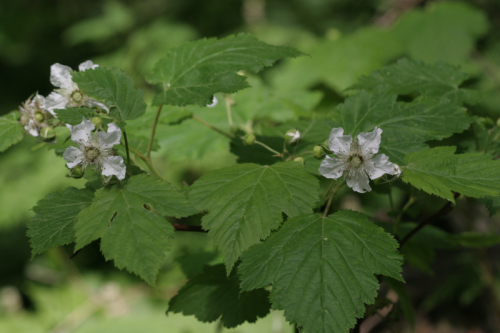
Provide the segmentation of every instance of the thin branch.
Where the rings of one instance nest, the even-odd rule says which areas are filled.
[[[227,114],[230,131],[232,133],[234,132],[234,128],[231,111],[231,105],[232,101],[225,93],[224,95],[225,103]]]
[[[199,232],[206,233],[209,231],[203,230],[201,226],[186,225],[180,224],[172,224],[176,231],[186,231]]]
[[[123,135],[126,149],[127,159],[127,169],[130,170],[130,158],[129,147],[127,138],[126,131],[123,131]]]
[[[140,152],[132,148],[129,149],[133,152],[133,153],[144,161],[148,167],[151,172],[160,179],[164,181],[165,181],[165,178],[156,170],[151,162],[151,160],[149,159]]]
[[[229,134],[222,130],[216,127],[211,124],[200,118],[195,115],[192,115],[192,119],[193,119],[208,127],[217,132],[231,139],[234,137],[233,135]]]
[[[273,152],[277,156],[282,157],[283,155],[277,151],[273,149],[265,144],[261,142],[256,140],[255,143],[256,144],[257,144],[265,148],[271,152]]]
[[[150,141],[149,141],[146,153],[146,157],[149,159],[150,159],[151,149],[152,149],[155,133],[156,128],[159,118],[163,105],[160,105],[158,108],[155,119],[153,124],[151,136]]]
[[[417,227],[416,227],[401,240],[400,244],[400,248],[412,237],[423,228],[427,225],[435,221],[439,217],[447,214],[451,211],[453,203],[449,200],[445,205],[435,213],[419,223]],[[454,198],[457,199],[459,195],[459,193],[455,193]]]
[[[324,219],[327,216],[332,202],[333,198],[338,191],[343,187],[346,182],[344,179],[343,181],[336,186],[331,192],[326,206],[322,216]]]

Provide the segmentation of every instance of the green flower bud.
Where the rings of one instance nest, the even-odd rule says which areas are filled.
[[[319,159],[323,158],[326,154],[326,153],[322,146],[318,145],[313,148],[313,156],[318,159]]]
[[[55,139],[56,135],[56,134],[55,130],[51,127],[45,127],[41,129],[40,134],[41,138],[45,140],[46,141],[51,141]]]
[[[296,145],[300,142],[301,136],[300,132],[298,130],[294,129],[289,129],[285,134],[285,142],[291,146],[295,146]]]
[[[495,125],[495,123],[491,118],[485,117],[484,118],[480,118],[477,123],[485,129],[488,130],[492,129]],[[497,122],[498,124],[498,121]]]
[[[101,117],[93,117],[91,120],[91,121],[95,126],[98,129],[102,129],[103,127],[103,121]]]
[[[43,113],[39,112],[36,112],[35,115],[35,120],[40,123],[42,123],[45,119],[45,115],[44,117]]]
[[[293,161],[297,163],[299,163],[303,166],[305,165],[305,161],[303,157],[295,157]]]
[[[256,138],[254,134],[249,133],[243,137],[243,141],[246,146],[250,146],[254,144],[256,140]]]
[[[70,170],[70,173],[66,176],[68,177],[78,179],[82,178],[84,174],[84,172],[81,165],[78,165],[76,166]]]

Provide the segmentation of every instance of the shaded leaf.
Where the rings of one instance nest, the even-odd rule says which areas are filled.
[[[33,209],[36,215],[29,220],[27,234],[30,238],[33,256],[37,254],[42,253],[50,248],[64,245],[75,241],[75,235],[74,226],[77,220],[77,216],[81,210],[89,206],[93,199],[94,195],[93,191],[86,189],[77,189],[73,187],[69,187],[61,191],[52,192],[43,199],[39,201]]]
[[[270,309],[269,296],[269,292],[263,289],[259,289],[240,293],[238,276],[235,270],[228,278],[226,274],[223,264],[213,266],[206,266],[202,273],[189,280],[169,302],[169,308],[167,312],[182,313],[185,315],[194,315],[199,320],[203,322],[212,322],[216,320],[220,317],[224,326],[228,328],[233,328],[247,321],[251,323],[255,322],[259,317],[263,317],[269,313]]]
[[[365,311],[365,303],[370,304],[374,302],[379,285],[375,274],[381,274],[402,281],[400,273],[403,260],[397,251],[398,243],[388,234],[368,220],[367,216],[360,213],[349,211],[340,211],[325,218],[318,215],[303,215],[289,219],[280,230],[272,235],[264,242],[253,247],[244,253],[238,270],[241,276],[241,290],[251,290],[272,284],[271,301],[274,309],[284,309],[287,320],[303,327],[305,332],[313,333],[324,332],[346,332],[356,324],[356,318],[362,317]]]

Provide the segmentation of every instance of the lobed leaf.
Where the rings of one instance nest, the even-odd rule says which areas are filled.
[[[199,320],[203,322],[213,322],[219,318],[225,327],[232,328],[237,326],[247,321],[251,323],[255,322],[258,317],[263,317],[269,313],[270,309],[270,303],[268,299],[269,292],[263,289],[259,289],[240,293],[238,276],[235,270],[227,278],[223,263],[215,266],[206,266],[202,273],[189,280],[169,302],[169,308],[167,312],[182,313],[185,315],[194,315]]]
[[[69,125],[75,126],[82,123],[82,117],[89,120],[96,116],[96,112],[89,108],[84,107],[78,108],[74,108],[58,109],[55,110],[57,118],[66,124],[71,124]]]
[[[271,166],[264,166],[253,164],[241,164],[211,172],[203,176],[191,186],[189,196],[194,206],[201,210],[209,210],[208,214],[203,217],[202,222],[203,229],[209,230],[209,235],[222,253],[228,274],[239,257],[241,253],[251,246],[268,237],[272,230],[278,229],[283,220],[282,211],[290,217],[311,212],[318,199],[319,184],[315,177],[308,174],[299,164],[292,162],[275,164]]]
[[[102,101],[110,108],[110,115],[121,121],[129,120],[137,118],[144,114],[146,107],[144,100],[144,92],[136,88],[133,80],[122,71],[114,67],[109,68],[103,67],[94,68],[81,72],[72,72],[73,81],[77,83],[80,89],[89,96]]]
[[[150,84],[161,84],[162,92],[154,98],[153,105],[160,105],[164,104],[179,105],[198,104],[203,106],[211,103],[213,95],[218,92],[233,93],[249,86],[245,77],[237,74],[238,70],[245,70],[256,73],[269,66],[279,59],[286,57],[297,57],[303,54],[292,48],[281,46],[273,46],[259,41],[253,36],[246,34],[238,34],[219,39],[213,38],[200,40],[183,44],[171,50],[166,57],[160,60],[155,66],[152,75],[147,79]]]
[[[23,127],[18,120],[20,116],[19,111],[12,111],[7,114],[0,117],[0,152],[4,151],[11,146],[19,142],[23,139],[24,135],[24,131]]]
[[[426,96],[449,99],[451,103],[459,105],[464,103],[475,104],[479,102],[480,96],[479,92],[459,87],[469,76],[457,67],[445,63],[429,64],[420,61],[405,59],[401,59],[397,63],[386,66],[368,76],[361,77],[356,84],[351,87],[351,89],[362,89],[374,91],[383,88],[391,93],[402,94],[416,93]]]
[[[365,312],[365,304],[371,304],[375,299],[379,285],[375,274],[380,274],[402,281],[400,273],[403,259],[397,250],[398,244],[391,236],[368,220],[367,216],[354,211],[340,211],[325,218],[318,215],[303,215],[288,219],[283,227],[264,242],[254,246],[244,253],[238,270],[241,276],[241,289],[246,291],[272,284],[271,301],[274,309],[284,309],[287,320],[304,327],[304,332],[312,333],[329,332],[347,332]]]
[[[403,171],[402,180],[428,193],[436,195],[454,202],[454,197],[451,190],[465,195],[471,197],[479,198],[487,196],[496,196],[500,194],[500,172],[499,163],[493,160],[491,155],[479,153],[454,154],[456,147],[438,147],[430,149],[426,149],[409,154],[404,158],[407,165]]]
[[[158,271],[165,258],[165,252],[168,248],[175,229],[163,216],[183,217],[196,213],[181,193],[171,184],[143,174],[131,177],[127,182],[122,182],[123,188],[116,187],[104,188],[96,191],[94,200],[91,205],[80,212],[75,228],[76,232],[76,251],[94,240],[101,238],[101,251],[107,260],[113,259],[119,269],[125,268],[141,277],[153,286]]]
[[[33,258],[36,254],[42,253],[50,248],[64,245],[75,241],[75,233],[74,228],[79,212],[91,204],[94,196],[94,193],[88,189],[77,189],[73,187],[69,187],[61,191],[56,191],[49,194],[43,199],[39,201],[33,209],[35,216],[29,220],[27,234],[30,238]]]

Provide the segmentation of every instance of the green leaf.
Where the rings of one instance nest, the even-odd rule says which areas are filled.
[[[471,104],[479,102],[480,96],[479,92],[467,89],[458,88],[469,76],[457,67],[445,63],[427,64],[423,62],[406,59],[401,59],[395,64],[383,67],[381,70],[374,72],[369,76],[363,76],[358,81],[351,89],[377,90],[382,88],[392,93],[403,94],[417,93],[426,96],[449,99],[451,103],[460,105],[465,102]]]
[[[401,55],[403,50],[396,36],[391,32],[384,29],[368,28],[358,30],[354,33],[337,38],[325,41],[316,48],[309,60],[322,80],[335,90],[341,92],[356,82],[357,78],[363,75],[367,75],[374,70],[378,69],[389,61]],[[312,75],[308,73],[306,77]]]
[[[226,328],[233,328],[247,321],[251,323],[255,322],[258,317],[263,317],[269,313],[270,309],[270,304],[268,298],[269,292],[263,289],[259,289],[240,293],[239,286],[239,280],[235,270],[229,277],[226,277],[224,266],[221,264],[213,266],[206,266],[201,274],[189,280],[169,302],[169,308],[167,312],[182,313],[185,315],[194,315],[199,320],[203,322],[212,322],[221,317],[221,321]]]
[[[0,117],[0,152],[4,151],[12,145],[18,143],[23,139],[24,135],[24,131],[23,127],[18,120],[20,116],[19,111],[12,111],[7,114]]]
[[[94,196],[93,192],[87,189],[77,189],[73,187],[69,187],[61,191],[52,192],[43,199],[39,201],[33,209],[36,215],[29,220],[27,235],[31,238],[30,241],[33,257],[37,254],[42,253],[50,248],[60,246],[74,242],[75,238],[74,226],[76,222],[78,213],[83,209],[90,206]]]
[[[75,108],[57,109],[55,110],[57,118],[66,124],[69,124],[73,126],[77,125],[82,123],[82,118],[90,119],[96,116],[95,111],[89,108],[82,107],[80,108]]]
[[[389,285],[389,287],[397,293],[399,300],[399,304],[403,312],[403,315],[413,329],[415,326],[415,312],[410,295],[408,293],[404,285],[400,282],[388,277],[383,277],[382,280]]]
[[[290,218],[279,231],[275,233],[264,242],[253,247],[244,253],[238,270],[241,276],[241,289],[246,291],[272,284],[271,301],[274,309],[284,309],[287,320],[303,327],[305,332],[311,333],[330,332],[347,332],[365,312],[364,303],[369,304],[374,302],[379,285],[375,274],[381,274],[402,281],[400,273],[403,260],[397,251],[398,243],[388,234],[368,220],[367,216],[354,211],[340,211],[325,218],[318,215],[306,215]]]
[[[424,10],[412,10],[402,17],[391,31],[396,35],[411,58],[431,63],[442,61],[457,64],[467,61],[475,47],[476,40],[488,31],[488,18],[482,11],[466,3],[452,1],[454,2],[437,2],[429,3]]]
[[[209,235],[218,247],[224,258],[228,275],[241,253],[251,246],[268,237],[272,230],[278,229],[283,220],[282,211],[290,217],[311,212],[318,199],[319,184],[315,177],[311,176],[298,163],[278,163],[271,166],[262,166],[254,164],[241,164],[211,172],[203,176],[191,186],[189,196],[196,208],[210,212],[202,218],[202,226],[209,231]]]
[[[486,196],[497,196],[500,192],[500,166],[497,161],[493,161],[491,155],[480,153],[470,153],[454,155],[456,147],[438,147],[430,149],[426,149],[409,154],[404,158],[407,165],[403,170],[403,181],[412,185],[428,193],[436,195],[449,200],[455,202],[452,190],[470,197],[480,198]]]
[[[221,39],[211,38],[183,44],[171,50],[166,57],[160,60],[154,68],[152,75],[147,79],[150,84],[160,84],[163,91],[153,99],[153,105],[167,104],[176,105],[198,104],[203,106],[211,103],[212,97],[216,92],[233,93],[249,86],[245,77],[237,74],[238,70],[245,70],[256,73],[269,66],[279,59],[286,57],[297,57],[303,54],[292,48],[281,46],[274,46],[266,44],[247,34],[238,34]]]
[[[487,196],[483,198],[478,199],[480,200],[479,201],[485,204],[487,208],[490,215],[491,216],[495,215],[499,210],[500,212],[500,196],[494,196],[496,197],[491,196]]]
[[[459,245],[468,248],[483,248],[492,246],[500,244],[500,235],[491,233],[464,232],[459,234],[452,236],[452,239],[456,241]]]
[[[392,163],[404,164],[404,155],[428,147],[422,143],[431,140],[440,140],[450,136],[454,133],[461,132],[466,129],[473,120],[467,113],[465,109],[452,104],[448,101],[422,97],[410,103],[396,102],[396,95],[386,91],[380,90],[373,93],[362,91],[358,94],[348,98],[344,103],[335,109],[333,115],[335,119],[334,127],[342,127],[345,134],[354,136],[362,132],[372,131],[376,126],[383,130],[380,152],[388,155]]]
[[[153,286],[158,271],[165,257],[164,253],[168,248],[175,229],[163,216],[183,217],[196,213],[189,204],[184,196],[171,184],[146,175],[132,176],[127,182],[122,182],[122,188],[114,187],[97,190],[91,206],[82,210],[78,216],[78,220],[75,226],[76,234],[76,251],[94,240],[101,238],[101,250],[107,261],[113,259],[117,267],[121,269],[125,268],[141,277]]]
[[[114,67],[109,68],[101,67],[81,72],[72,72],[73,81],[77,83],[80,88],[89,96],[102,101],[110,108],[110,115],[121,121],[129,120],[137,118],[144,114],[146,107],[144,100],[144,91],[136,89],[134,81],[130,77],[126,76],[124,72]]]

